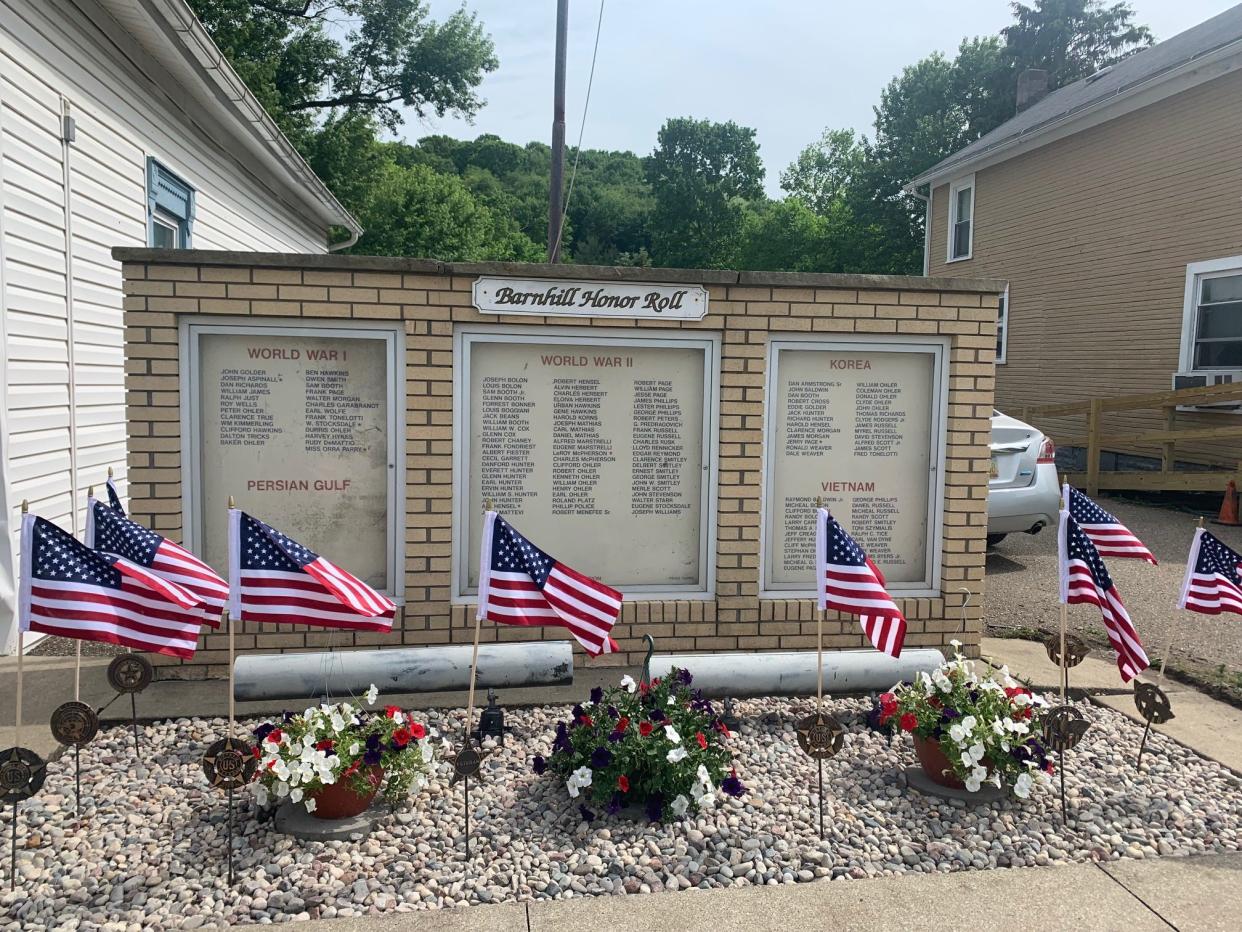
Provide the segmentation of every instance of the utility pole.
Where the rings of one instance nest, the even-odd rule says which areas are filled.
[[[568,0],[557,0],[557,14],[554,89],[554,115],[552,131],[548,237],[548,262],[553,263],[558,262],[559,240],[562,224],[563,177],[565,148],[565,106]]]

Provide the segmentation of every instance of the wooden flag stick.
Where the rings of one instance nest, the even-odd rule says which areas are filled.
[[[473,642],[468,695],[468,704],[466,720],[466,735],[469,736],[472,728],[476,686],[477,666],[477,660],[479,651],[481,630],[481,615],[476,611],[476,616],[473,637]],[[492,511],[492,500],[486,499],[484,505],[485,514]]]
[[[1066,705],[1068,686],[1068,668],[1066,664],[1066,644],[1068,621],[1068,604],[1062,599],[1060,611],[1059,654],[1060,676],[1060,700],[1062,705]],[[1068,485],[1067,477],[1062,476],[1062,490],[1064,496],[1064,491]]]
[[[1173,649],[1176,636],[1176,619],[1171,624],[1167,646],[1161,658],[1160,669],[1158,677],[1158,682],[1163,684],[1168,659]],[[1205,525],[1204,519],[1201,515],[1197,522],[1197,529],[1203,529]]]
[[[823,659],[823,644],[822,640],[823,630],[823,622],[825,610],[816,606],[817,632],[817,713],[822,712],[823,700],[823,682],[824,678]],[[822,506],[822,496],[816,496],[816,502],[815,521],[818,528],[818,511]],[[823,584],[821,580],[817,580],[817,588]]]
[[[14,747],[21,747],[23,683],[24,663],[23,664],[24,650],[22,624],[17,624],[17,650],[15,712],[15,736]],[[23,499],[21,506],[21,513],[24,517],[29,511],[28,501]],[[16,802],[14,808],[14,824],[16,824]]]
[[[235,731],[235,681],[234,661],[235,649],[235,625],[231,613],[226,609],[222,614],[227,626],[228,645],[228,737],[233,738]],[[231,512],[235,507],[235,500],[231,495],[228,500],[228,508]]]

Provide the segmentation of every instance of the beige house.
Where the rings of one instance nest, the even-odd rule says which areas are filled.
[[[914,179],[906,189],[928,199],[924,274],[1008,279],[996,343],[997,407],[1020,417],[1024,406],[1242,380],[1242,5],[1078,82],[1044,95],[1019,86],[1020,111],[1014,118]],[[1230,439],[1178,444],[1177,459],[1237,466],[1241,442]],[[1242,406],[1177,414],[1179,429],[1241,424]],[[1164,427],[1158,412],[1109,415],[1108,433]],[[1038,423],[1056,439],[1082,436],[1085,424],[1079,419]],[[1159,457],[1159,447],[1131,447],[1126,453]]]

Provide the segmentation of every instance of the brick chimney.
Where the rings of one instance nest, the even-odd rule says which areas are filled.
[[[1018,75],[1016,95],[1016,112],[1020,113],[1047,95],[1049,91],[1049,72],[1041,69],[1025,69]]]

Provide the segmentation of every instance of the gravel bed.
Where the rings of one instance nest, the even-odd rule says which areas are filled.
[[[465,858],[462,785],[450,787],[445,763],[411,808],[387,815],[369,839],[345,842],[300,842],[260,824],[243,793],[235,889],[224,883],[224,797],[206,787],[198,762],[206,744],[223,734],[223,720],[176,720],[145,727],[142,760],[135,761],[128,729],[110,728],[83,751],[84,795],[95,813],[80,827],[74,825],[72,754],[50,768],[44,791],[21,806],[18,892],[8,893],[7,855],[3,863],[3,928],[141,930],[352,916],[479,903],[867,877],[1242,850],[1242,780],[1158,734],[1152,735],[1142,774],[1132,764],[1141,729],[1116,712],[1085,706],[1094,728],[1066,760],[1072,825],[1063,826],[1055,791],[1038,789],[1029,801],[972,806],[907,791],[903,769],[916,763],[908,737],[890,739],[867,731],[861,720],[868,700],[837,700],[831,708],[851,726],[845,752],[824,765],[826,841],[816,837],[816,764],[798,750],[792,725],[809,703],[762,698],[738,704],[745,723],[732,742],[748,794],[682,823],[657,825],[616,819],[584,823],[559,782],[530,773],[529,756],[549,749],[555,721],[567,714],[566,708],[512,709],[506,717],[522,738],[485,760],[483,785],[471,785],[474,856]],[[459,734],[462,711],[427,712],[426,721],[443,732]]]

